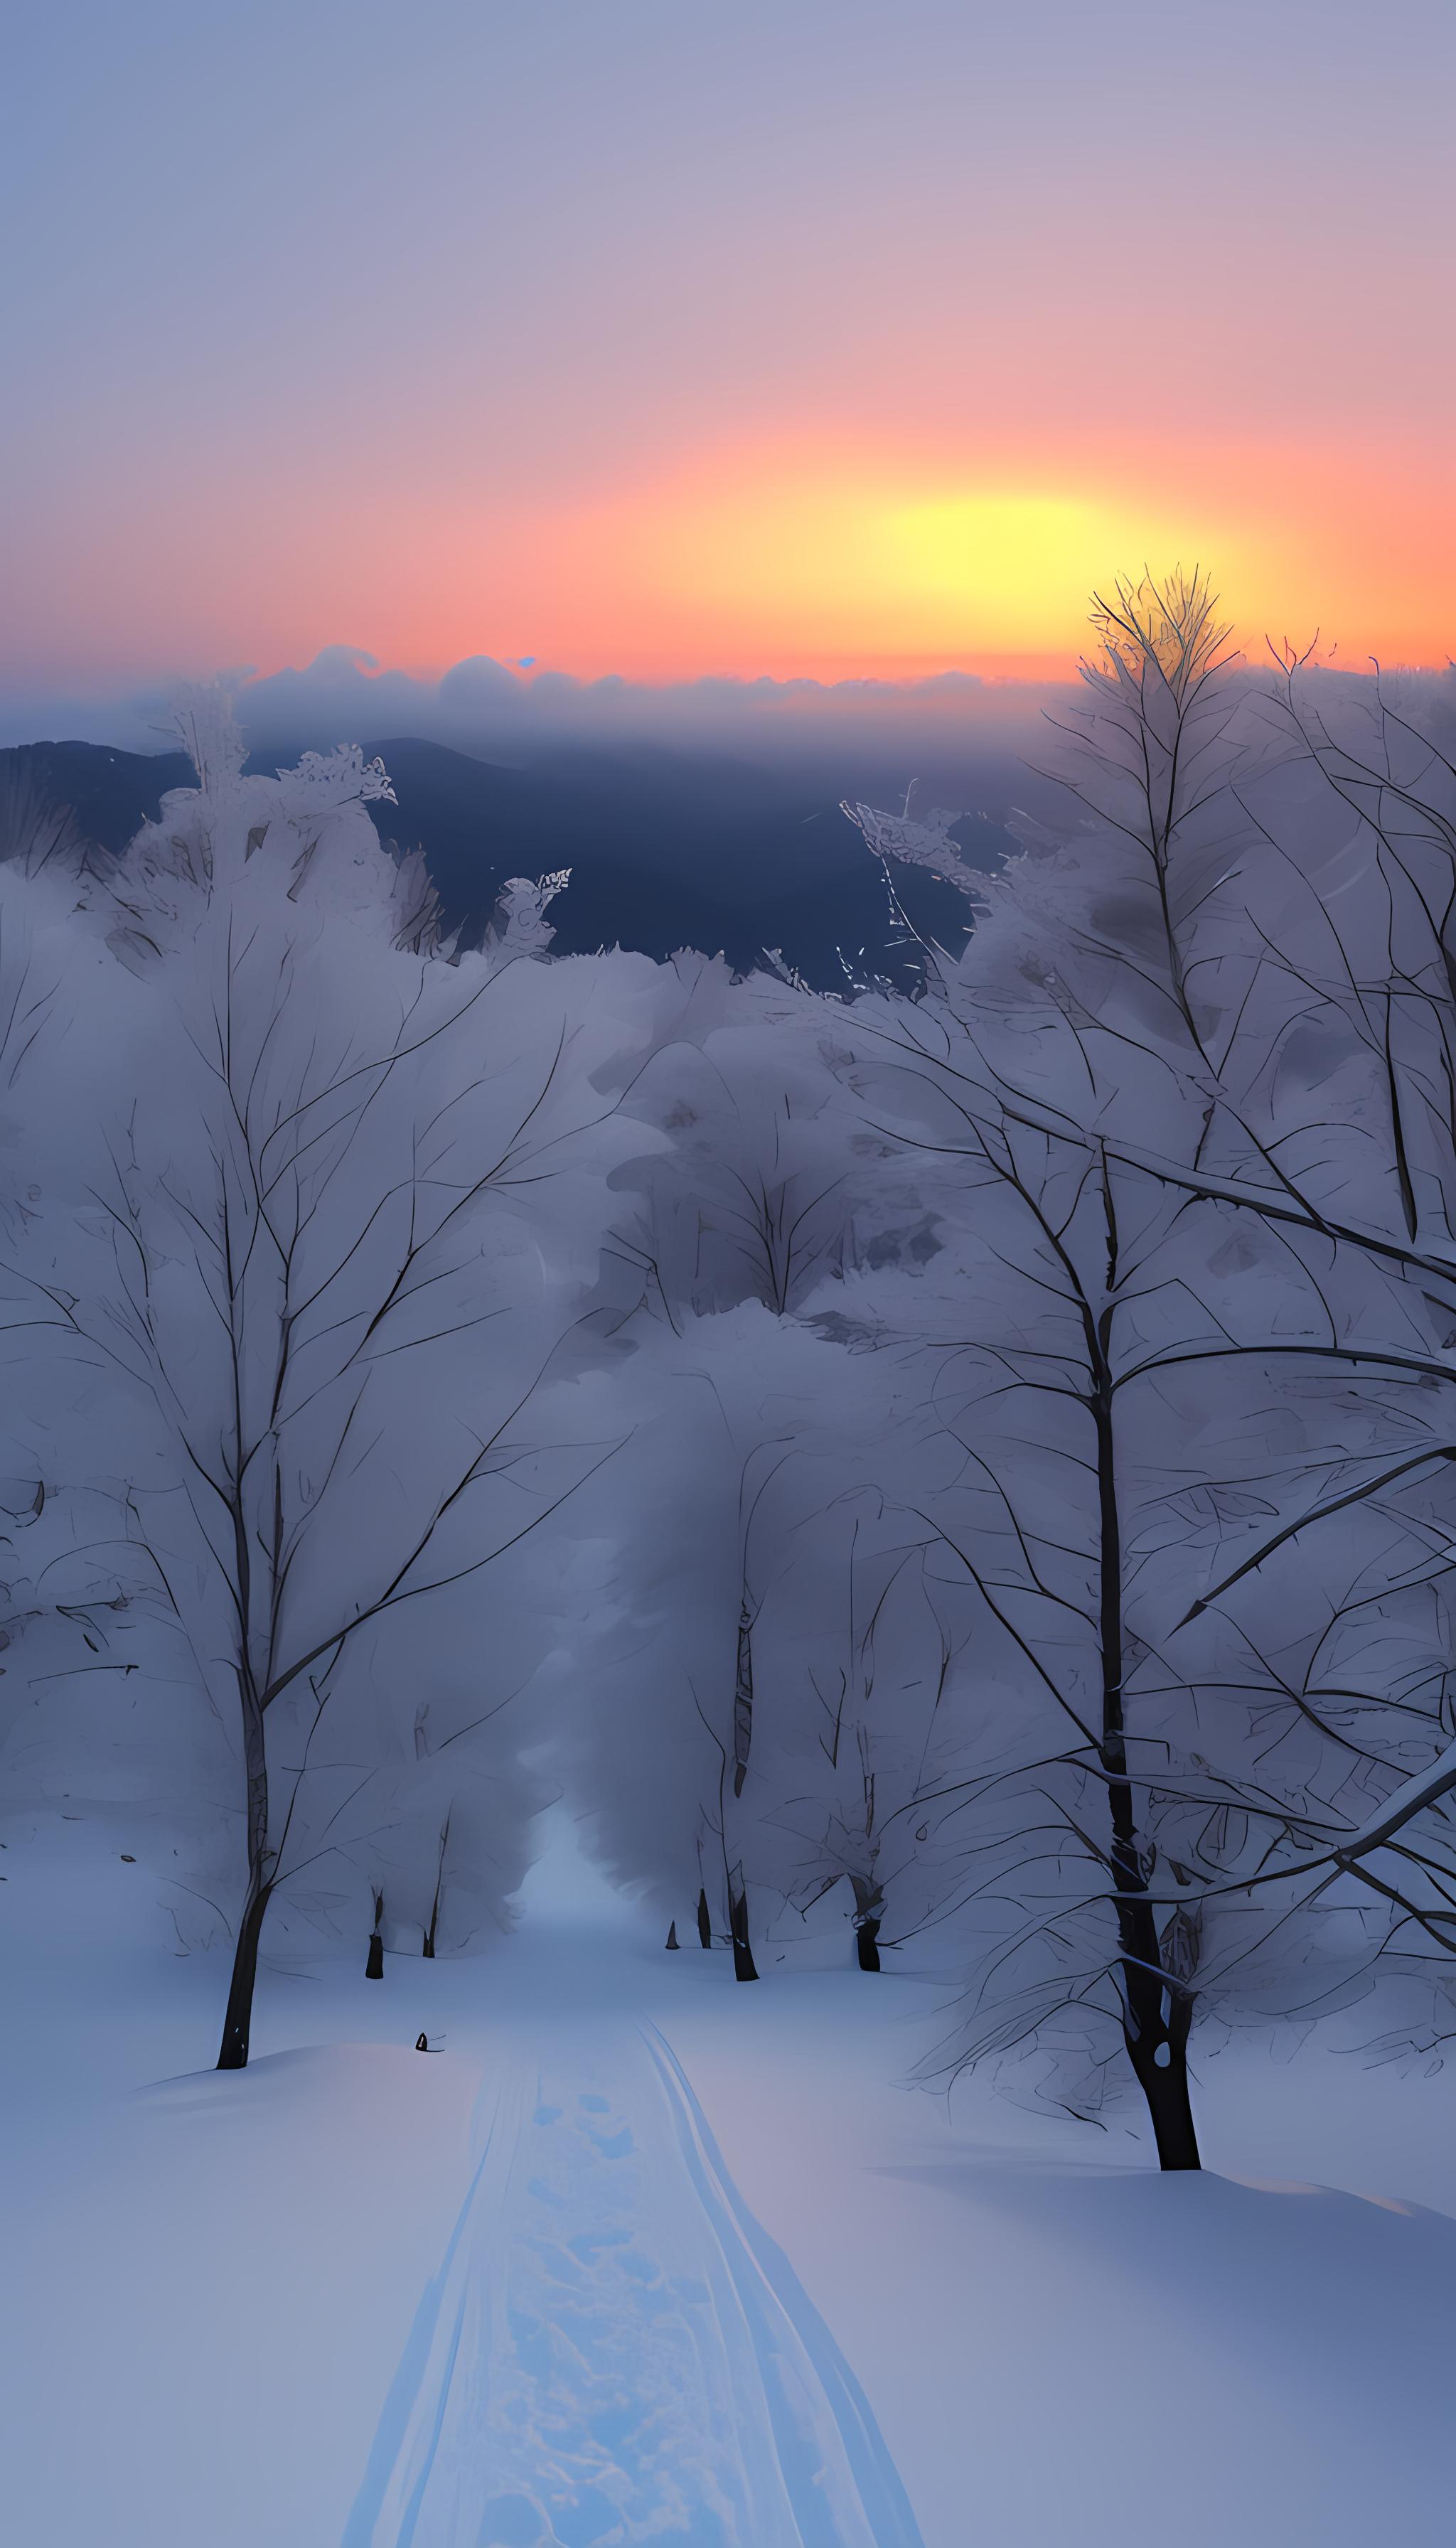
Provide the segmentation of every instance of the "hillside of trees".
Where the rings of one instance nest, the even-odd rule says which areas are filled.
[[[420,852],[387,849],[388,769],[350,749],[256,774],[221,691],[180,702],[176,743],[193,774],[116,851],[34,790],[0,868],[1,1802],[107,1822],[162,1887],[181,1945],[233,1942],[220,2060],[244,2064],[258,1956],[474,1953],[508,1919],[541,1805],[565,1792],[605,1868],[751,1981],[765,1918],[837,1906],[865,1990],[929,1955],[960,1993],[934,2073],[989,2061],[1024,2094],[1090,2116],[1118,2095],[1145,2101],[1165,2168],[1199,2165],[1189,2055],[1205,2028],[1301,2029],[1367,1997],[1372,2045],[1437,2062],[1456,2008],[1456,1701],[1452,1650],[1456,1442],[1456,779],[1440,684],[1238,658],[1199,578],[1121,588],[1100,608],[1078,705],[1047,732],[1065,821],[1024,824],[994,872],[967,864],[948,810],[849,807],[910,957],[814,988],[784,955],[745,973],[713,954],[555,953],[560,871],[505,879],[479,944],[465,950]],[[930,936],[914,878],[931,876],[963,925]]]

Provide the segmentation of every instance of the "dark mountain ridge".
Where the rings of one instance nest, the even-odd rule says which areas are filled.
[[[449,924],[477,943],[504,877],[571,867],[571,888],[552,906],[559,952],[578,953],[617,943],[661,958],[682,945],[725,955],[746,970],[771,947],[822,988],[844,983],[845,962],[907,982],[919,971],[914,950],[897,947],[883,875],[838,808],[841,794],[900,803],[907,775],[864,762],[849,770],[767,770],[724,756],[563,751],[527,768],[485,761],[417,737],[366,739],[391,774],[399,804],[370,807],[383,840],[423,849]],[[0,782],[72,808],[83,835],[118,853],[169,789],[194,783],[182,754],[141,755],[75,741],[40,742],[0,752]],[[961,896],[927,873],[902,867],[894,884],[917,929],[956,948],[969,915]],[[961,826],[962,852],[987,867],[1013,844],[997,822]],[[1019,775],[1009,759],[978,772],[983,794],[1007,801]],[[248,767],[271,772],[298,759],[297,747],[271,749],[264,741],[251,752]]]

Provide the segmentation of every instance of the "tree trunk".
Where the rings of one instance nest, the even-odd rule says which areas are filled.
[[[1163,1969],[1162,1945],[1138,1839],[1137,1807],[1129,1770],[1124,1699],[1126,1649],[1123,1610],[1123,1567],[1110,1344],[1112,1306],[1087,1325],[1093,1378],[1091,1409],[1096,1430],[1099,1497],[1099,1638],[1103,1682],[1100,1753],[1112,1828],[1110,1859],[1122,1967],[1124,2037],[1130,2060],[1148,2107],[1160,2167],[1167,2172],[1201,2169],[1190,2099],[1186,2059],[1193,1996]],[[1108,1291],[1115,1290],[1119,1240],[1104,1161],[1104,1194],[1108,1232]]]
[[[1191,2105],[1186,2055],[1192,2011],[1191,1996],[1159,1987],[1157,1974],[1137,1971],[1136,1985],[1152,2005],[1141,2012],[1132,1998],[1133,1969],[1125,1965],[1131,2019],[1139,2029],[1135,2036],[1132,2023],[1124,2022],[1129,2055],[1151,2116],[1160,2168],[1165,2172],[1201,2170],[1201,2159]]]
[[[737,1645],[737,1669],[734,1708],[734,1749],[733,1793],[736,1799],[741,1796],[745,1781],[752,1737],[754,1703],[750,1612],[746,1596],[742,1602]]]
[[[238,1671],[246,1791],[248,1884],[238,1931],[217,2068],[239,2069],[247,2064],[259,1942],[272,1884],[272,1866],[268,1843],[268,1783],[262,1708],[250,1670],[245,1663]]]
[[[370,1937],[364,1977],[372,1979],[384,1979],[384,1955],[383,1942],[380,1933],[376,1931]]]
[[[259,1941],[271,1887],[265,1882],[255,1891],[250,1887],[238,1931],[222,2041],[217,2066],[221,2070],[244,2068],[248,2060],[251,2008],[255,1983]]]
[[[862,1874],[851,1873],[850,1879],[855,1901],[854,1919],[859,1969],[867,1972],[879,1972],[881,1968],[877,1943],[884,1909],[883,1887]]]
[[[705,1887],[700,1887],[696,1914],[699,1939],[701,1948],[706,1951],[710,1949],[712,1944],[711,1920]]]
[[[670,1929],[666,1943],[667,1951],[679,1951],[680,1945],[676,1931],[676,1920],[670,1922]]]
[[[735,1977],[739,1982],[756,1981],[759,1977],[752,1954],[749,1933],[746,1891],[731,1896],[730,1912]]]

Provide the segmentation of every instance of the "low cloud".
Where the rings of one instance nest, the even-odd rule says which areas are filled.
[[[991,682],[956,670],[903,683],[871,679],[835,681],[707,678],[654,686],[612,676],[588,681],[472,656],[433,680],[383,667],[366,650],[338,643],[322,650],[309,665],[260,677],[244,666],[225,673],[249,736],[273,746],[314,746],[410,734],[478,756],[520,761],[573,746],[588,750],[647,748],[721,753],[768,763],[839,754],[850,732],[891,757],[1019,751],[1029,744],[1045,707],[1066,691],[1049,684]],[[159,684],[132,694],[15,698],[0,706],[0,739],[8,743],[65,736],[136,750],[160,749],[167,691]]]

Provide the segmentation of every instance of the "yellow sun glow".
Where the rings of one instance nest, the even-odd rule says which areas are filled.
[[[661,607],[728,632],[750,622],[793,652],[940,658],[944,661],[1078,650],[1084,640],[1088,592],[1144,561],[1193,563],[1204,530],[1207,550],[1228,563],[1230,542],[1212,525],[1156,518],[1146,507],[1017,489],[938,494],[910,500],[871,483],[779,484],[675,492],[638,516],[632,542],[637,572],[646,574]]]

